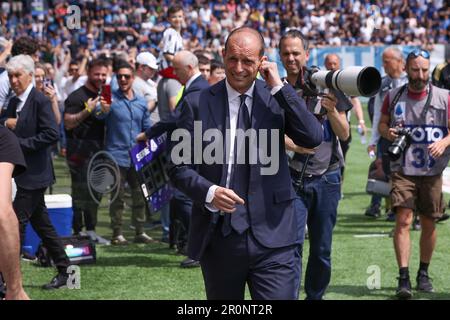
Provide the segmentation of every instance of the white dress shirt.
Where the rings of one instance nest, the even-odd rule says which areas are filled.
[[[199,72],[195,74],[186,82],[185,87],[185,92],[194,81],[195,80],[200,76],[201,76],[201,73]]]
[[[19,114],[22,110],[26,101],[27,100],[30,93],[33,88],[33,84],[31,82],[30,84],[24,92],[20,95],[15,98],[18,98],[20,101],[17,106],[16,110],[17,118],[19,117]]]

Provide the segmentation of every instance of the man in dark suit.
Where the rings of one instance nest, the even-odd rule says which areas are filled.
[[[6,119],[4,125],[15,133],[25,157],[28,170],[15,178],[17,193],[13,205],[20,224],[20,239],[23,244],[26,226],[29,221],[48,250],[59,272],[49,284],[45,285],[43,289],[55,289],[65,286],[68,278],[67,270],[69,260],[49,218],[44,198],[44,194],[47,187],[54,183],[54,173],[50,150],[52,145],[58,140],[58,129],[50,100],[34,88],[32,82],[34,71],[34,63],[31,57],[27,55],[19,55],[12,58],[6,66],[11,87],[16,95],[9,103],[5,113]]]
[[[178,120],[184,99],[188,97],[192,99],[194,107],[198,109],[198,98],[201,90],[209,87],[209,83],[204,79],[200,72],[198,58],[192,53],[188,51],[180,51],[174,55],[173,64],[174,72],[183,86],[183,92],[174,112],[173,121],[169,122],[160,122],[148,129],[146,133],[140,134],[137,141],[143,141],[158,136],[164,132],[168,132],[170,137],[171,132],[176,129]],[[187,197],[183,192],[176,190],[170,204],[170,243],[176,245],[179,253],[186,254],[186,248],[189,224],[192,208],[192,200]],[[181,262],[180,266],[184,268],[199,266],[199,261],[187,258]],[[174,234],[178,235],[176,240]]]
[[[292,186],[282,137],[285,132],[295,141],[313,148],[321,143],[323,135],[320,123],[306,108],[304,101],[299,98],[291,86],[282,82],[275,64],[267,61],[267,57],[263,56],[264,44],[262,36],[254,29],[246,27],[236,29],[229,35],[224,51],[226,79],[200,92],[198,110],[189,107],[192,103],[190,96],[183,100],[182,113],[178,126],[192,131],[194,119],[196,127],[200,123],[202,132],[218,132],[230,142],[232,146],[221,146],[224,152],[222,162],[196,161],[196,168],[188,163],[175,165],[169,173],[174,184],[194,201],[188,245],[189,257],[200,261],[208,299],[243,299],[247,282],[252,299],[297,299],[301,275],[301,245],[303,241],[306,210],[296,196]],[[254,153],[250,152],[251,164],[248,157],[248,149],[258,147],[258,153],[264,152],[264,144],[271,147],[271,156],[278,165],[274,172],[265,172],[268,163],[259,158],[254,162]],[[236,137],[236,132],[244,132],[250,129],[270,131],[265,137],[262,133],[257,144],[249,144]],[[212,142],[194,141],[201,146],[202,155]],[[255,79],[259,70],[266,83]],[[171,153],[172,161],[177,162],[175,155],[176,145]],[[195,157],[202,156],[196,150]],[[242,153],[246,159],[242,162]],[[273,136],[278,137],[274,142]]]

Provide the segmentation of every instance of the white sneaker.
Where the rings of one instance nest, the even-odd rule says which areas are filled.
[[[95,231],[91,230],[87,231],[86,232],[88,236],[95,242],[102,245],[109,245],[111,244],[110,241],[98,235]]]

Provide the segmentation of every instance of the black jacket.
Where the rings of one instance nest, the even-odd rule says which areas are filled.
[[[19,143],[23,152],[27,166],[27,171],[14,179],[18,187],[29,190],[34,190],[48,187],[53,184],[55,179],[51,154],[51,146],[58,140],[59,136],[58,128],[51,105],[51,102],[45,95],[33,88],[30,93],[20,113],[14,133],[18,137]],[[10,100],[2,122],[9,118],[15,118],[16,113]]]

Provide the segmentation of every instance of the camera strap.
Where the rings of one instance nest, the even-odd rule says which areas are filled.
[[[426,101],[422,112],[421,115],[422,118],[425,118],[431,103],[432,93],[432,86],[430,83]],[[395,106],[398,102],[401,96],[407,87],[407,83],[401,87],[401,88],[397,93],[394,98],[389,107],[389,114],[391,113]]]
[[[430,83],[425,105],[421,114],[422,118],[424,118],[425,117],[431,103],[432,93],[432,86]],[[397,93],[394,98],[389,107],[389,112],[390,114],[397,103],[403,93],[407,87],[407,84],[406,84],[401,87],[401,88]]]

